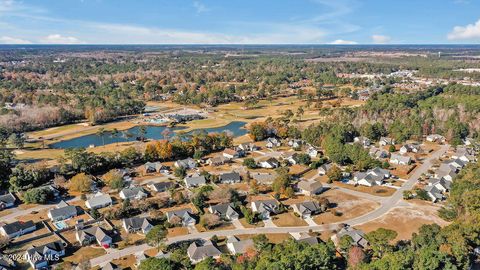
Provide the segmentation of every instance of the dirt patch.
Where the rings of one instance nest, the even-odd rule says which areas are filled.
[[[78,250],[72,255],[64,258],[64,261],[68,261],[77,264],[83,261],[87,260],[104,255],[106,253],[104,249],[99,247],[83,247]]]
[[[360,216],[370,212],[374,210],[380,206],[380,204],[366,199],[357,197],[349,194],[344,193],[338,190],[330,190],[326,192],[321,196],[327,198],[333,206],[328,212],[322,213],[315,217],[314,216],[314,221],[318,224],[325,224],[339,222]]]
[[[409,206],[393,208],[389,213],[375,220],[356,227],[363,230],[368,233],[379,228],[384,228],[393,230],[398,233],[396,240],[401,240],[410,239],[413,233],[418,231],[421,226],[425,224],[431,224],[435,223],[444,226],[449,223],[438,217],[437,212],[440,206],[433,205],[430,203],[420,202],[422,203],[412,202]]]
[[[188,228],[184,227],[177,227],[173,228],[169,228],[168,231],[168,237],[174,237],[178,236],[187,235],[188,233]]]
[[[280,227],[289,227],[306,226],[308,225],[305,221],[291,213],[292,212],[286,212],[272,217],[272,220],[274,224]]]

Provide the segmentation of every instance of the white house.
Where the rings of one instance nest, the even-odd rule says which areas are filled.
[[[269,137],[271,138],[267,138],[266,147],[269,148],[277,147],[281,146],[281,144],[279,140],[273,137]]]
[[[393,153],[390,158],[390,163],[400,165],[410,165],[411,163],[411,157],[398,154],[394,153]]]
[[[86,201],[85,204],[88,209],[98,209],[106,207],[112,205],[112,200],[110,196],[111,195],[100,193],[102,192],[98,192],[91,198]]]
[[[134,200],[140,200],[148,197],[148,195],[142,187],[132,187],[130,188],[125,188],[120,191],[119,195],[123,200],[127,199]]]
[[[367,147],[371,145],[371,143],[370,139],[367,138],[363,136],[359,136],[361,137],[355,137],[354,139],[354,143],[358,143],[363,146],[366,147]]]

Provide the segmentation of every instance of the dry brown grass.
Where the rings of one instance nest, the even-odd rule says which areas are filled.
[[[272,217],[272,220],[274,224],[280,227],[289,227],[306,226],[308,225],[304,220],[294,215],[294,213],[290,212],[284,212],[286,213],[279,214]]]
[[[395,194],[396,189],[382,186],[375,186],[369,187],[360,185],[356,186],[339,182],[334,182],[333,186],[339,186],[345,188],[370,194],[383,197],[389,197],[393,195],[394,192]]]
[[[92,247],[86,246],[88,247],[83,247],[78,250],[72,255],[64,258],[64,261],[68,261],[77,264],[80,262],[104,255],[106,253],[104,249],[100,247]]]

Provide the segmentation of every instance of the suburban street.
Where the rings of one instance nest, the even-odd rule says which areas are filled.
[[[296,233],[313,231],[318,232],[328,231],[337,229],[340,224],[348,224],[352,226],[360,225],[371,221],[381,217],[389,212],[393,208],[399,205],[403,198],[403,191],[410,190],[418,181],[422,174],[426,173],[432,165],[432,161],[436,160],[447,152],[450,146],[447,144],[441,146],[438,150],[432,152],[428,158],[424,160],[422,165],[415,169],[411,176],[408,179],[392,196],[383,199],[375,199],[381,203],[380,207],[364,215],[340,222],[328,224],[291,227],[265,227],[242,229],[211,231],[185,235],[168,238],[167,244],[194,239],[208,239],[215,235],[225,237],[244,234],[260,234],[283,233]],[[91,266],[94,267],[121,257],[151,248],[149,245],[145,245],[129,247],[123,250],[113,251],[108,254],[90,260]],[[378,197],[373,195],[363,196],[367,198]],[[357,196],[359,192],[349,190],[349,192],[354,192]]]
[[[27,215],[32,212],[34,211],[39,212],[44,210],[48,210],[54,208],[57,204],[56,202],[55,204],[39,205],[38,206],[27,209],[21,210],[17,208],[13,209],[15,211],[11,213],[1,217],[2,221],[14,221],[19,217]],[[80,197],[75,197],[68,200],[63,200],[66,202],[74,202],[80,200]]]

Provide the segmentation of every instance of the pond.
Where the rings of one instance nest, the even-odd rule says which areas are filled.
[[[138,126],[121,132],[119,132],[116,136],[108,132],[101,136],[94,134],[87,135],[55,143],[50,145],[51,148],[60,149],[80,147],[86,148],[91,145],[98,146],[121,142],[136,141],[137,137],[140,137],[140,129]],[[220,132],[225,131],[231,133],[233,137],[245,135],[247,131],[244,127],[247,122],[235,121],[223,126],[214,128],[196,129],[184,134],[186,135],[193,134],[197,132],[206,131],[207,133]],[[186,129],[186,127],[176,127],[170,128],[163,126],[146,126],[146,132],[145,136],[146,138],[155,140],[164,139],[165,130],[168,129],[172,134],[168,137],[172,137],[177,132]]]

